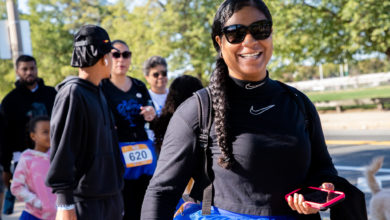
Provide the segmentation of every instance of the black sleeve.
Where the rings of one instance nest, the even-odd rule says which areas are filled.
[[[168,126],[164,139],[161,153],[159,157],[156,170],[152,179],[148,187],[142,207],[142,214],[141,219],[172,219],[174,214],[175,208],[192,174],[195,170],[196,165],[199,159],[196,152],[196,135],[194,131],[196,126],[197,115],[196,100],[194,96],[181,105],[174,114]]]
[[[1,127],[1,145],[2,145],[0,149],[1,151],[0,156],[1,154],[1,165],[2,165],[5,172],[11,172],[10,169],[11,162],[12,158],[13,149],[12,148],[13,144],[10,144],[10,141],[15,140],[17,130],[15,130],[15,124],[14,126],[10,123],[9,122],[7,115],[9,114],[10,108],[8,107],[10,104],[9,100],[4,99],[2,104],[0,112],[2,120]]]
[[[333,176],[337,176],[337,171],[334,166],[332,159],[328,151],[323,132],[319,115],[313,103],[305,96],[304,97],[305,101],[307,108],[306,108],[310,123],[309,127],[311,147],[312,152],[310,169],[308,177],[308,185],[320,186],[323,182],[329,181],[327,177]]]
[[[53,87],[47,87],[49,88],[48,91],[49,95],[48,93],[49,97],[48,98],[50,99],[48,112],[49,116],[51,116],[54,103],[57,92]]]
[[[82,139],[85,133],[86,129],[83,123],[86,119],[78,97],[74,94],[59,93],[54,104],[51,120],[51,145],[50,168],[46,180],[46,185],[52,188],[54,193],[57,195],[57,204],[61,205],[74,203],[73,198],[73,190],[76,184],[75,169],[77,158],[82,158]]]
[[[0,159],[1,163],[0,164],[3,165],[3,154],[2,151],[3,153],[4,142],[3,144],[4,140],[4,119],[3,115],[0,109]]]

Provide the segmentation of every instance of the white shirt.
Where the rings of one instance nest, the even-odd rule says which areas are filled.
[[[159,94],[152,92],[149,88],[149,93],[153,102],[156,112],[156,113],[158,117],[161,113],[162,109],[164,106],[168,93],[168,89],[165,90],[167,91],[163,94]]]

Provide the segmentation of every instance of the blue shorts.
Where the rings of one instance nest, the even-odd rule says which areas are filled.
[[[20,220],[40,220],[40,219],[25,211],[23,211],[19,219]]]

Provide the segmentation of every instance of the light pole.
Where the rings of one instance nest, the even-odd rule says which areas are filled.
[[[14,6],[18,4],[13,0],[6,0],[7,10],[8,19],[9,39],[10,37],[11,51],[12,56],[15,72],[16,70],[16,60],[23,52],[21,36],[21,31],[18,12],[17,7]]]

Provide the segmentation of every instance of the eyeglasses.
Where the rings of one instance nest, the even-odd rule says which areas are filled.
[[[121,56],[125,59],[130,58],[132,54],[132,52],[130,51],[125,51],[121,53],[119,52],[114,52],[113,51],[112,56],[117,59],[121,57]]]
[[[151,74],[154,78],[158,78],[160,74],[162,77],[166,77],[167,75],[167,71],[161,71],[159,72],[155,72]]]
[[[252,35],[254,39],[258,40],[262,40],[266,39],[271,35],[272,31],[272,21],[268,20],[260,20],[253,23],[248,26],[238,24],[227,26],[223,28],[222,32],[225,36],[228,42],[232,44],[237,44],[243,42],[246,36],[248,31]]]

